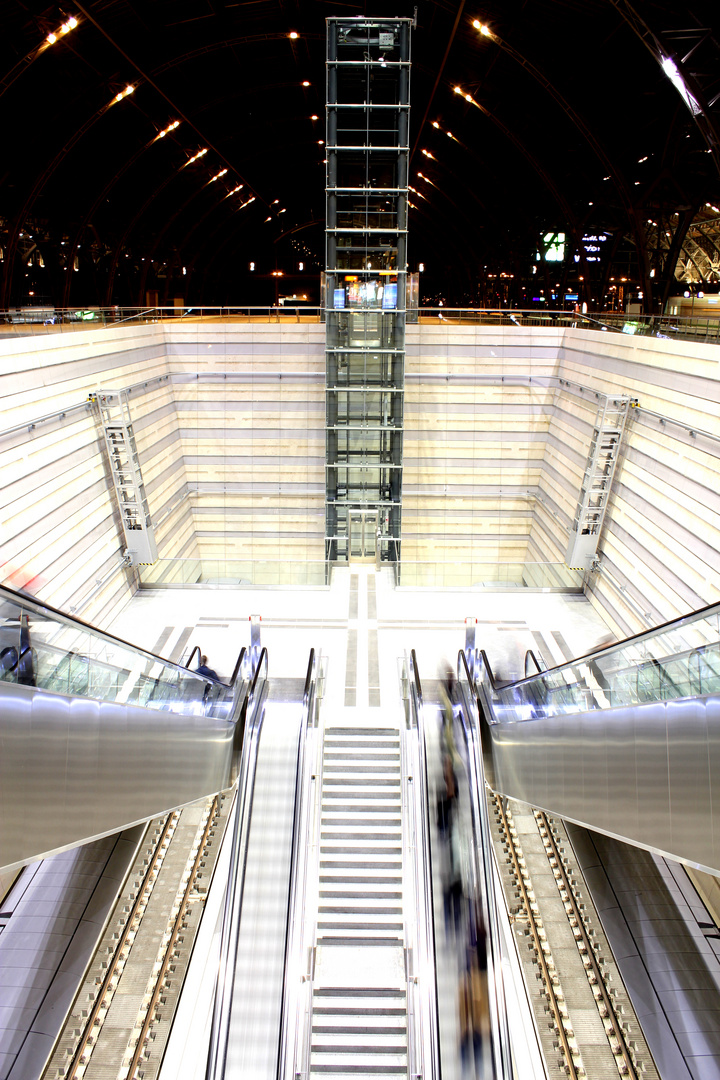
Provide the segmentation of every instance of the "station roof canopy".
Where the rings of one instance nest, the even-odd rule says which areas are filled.
[[[324,247],[325,19],[332,16],[417,17],[412,43],[410,269],[424,262],[423,294],[458,304],[478,301],[478,282],[528,282],[564,233],[565,287],[582,277],[596,307],[610,279],[624,277],[658,302],[682,281],[713,284],[720,276],[720,8],[712,0],[493,0],[421,0],[416,4],[257,0],[88,0],[48,5],[30,0],[0,0],[0,116],[5,133],[0,175],[1,307],[36,301],[59,305],[142,304],[155,290],[161,302],[180,295],[197,303],[273,303],[281,270],[289,292],[316,300]]]

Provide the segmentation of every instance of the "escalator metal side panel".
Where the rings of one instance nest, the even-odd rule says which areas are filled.
[[[720,873],[720,694],[703,697],[651,703],[578,713],[489,723],[483,732],[490,739],[495,791],[602,833],[715,873]]]
[[[7,870],[106,835],[220,791],[229,785],[234,727],[228,720],[148,709],[136,706],[53,693],[30,687],[0,681],[0,869]]]

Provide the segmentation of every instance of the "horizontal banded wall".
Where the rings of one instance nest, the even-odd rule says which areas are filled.
[[[324,422],[324,326],[298,323],[213,324],[185,323],[169,326],[167,351],[198,550],[204,565],[216,564],[222,576],[222,564],[227,562],[227,578],[249,576],[248,562],[254,563],[253,580],[273,581],[276,569],[280,580],[298,580],[297,567],[304,562],[315,565],[323,582],[325,469]]]
[[[610,393],[624,393],[638,399],[639,408],[631,410],[623,455],[616,474],[614,492],[599,545],[602,555],[599,573],[589,575],[588,592],[618,634],[624,635],[720,600],[720,346],[698,343],[566,330],[560,357],[565,378]],[[573,473],[578,484],[584,461]]]
[[[134,574],[119,568],[124,547],[121,525],[109,482],[108,467],[94,408],[87,404],[88,396],[102,385],[125,386],[167,374],[164,335],[159,326],[95,328],[0,339],[0,451],[0,578],[11,586],[24,588],[60,608],[78,610],[85,618],[102,622],[103,612],[121,606],[135,589]],[[162,470],[148,451],[148,433],[138,432],[138,442],[146,479],[152,482]],[[157,389],[147,397],[163,408],[169,425],[167,389]],[[64,415],[45,422],[41,418],[64,410]],[[146,418],[152,405],[144,405]]]
[[[408,326],[406,339],[405,426],[402,525],[402,583],[462,585],[521,580],[534,520],[536,499],[545,460],[554,394],[548,387],[556,374],[561,331],[543,328],[528,330],[450,325]]]
[[[512,567],[562,562],[583,472],[599,393],[631,395],[640,405],[633,410],[600,545],[600,571],[588,575],[588,593],[617,632],[623,635],[720,599],[718,552],[720,545],[720,347],[570,329],[466,327],[424,324],[407,328],[402,549],[404,583],[468,584],[512,579]],[[0,340],[0,522],[0,558],[2,579],[95,621],[126,599],[137,583],[133,573],[117,569],[124,545],[90,394],[101,387],[130,389],[130,406],[163,566],[244,559],[279,566],[318,565],[324,556],[324,338],[322,325],[178,322],[92,329]]]

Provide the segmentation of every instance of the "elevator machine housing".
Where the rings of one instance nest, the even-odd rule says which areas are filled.
[[[400,557],[405,327],[406,321],[410,50],[411,19],[327,19],[326,110],[326,263],[324,301],[326,328],[326,560],[329,565],[369,557],[396,563]]]

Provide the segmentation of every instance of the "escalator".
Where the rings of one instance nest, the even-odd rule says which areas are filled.
[[[527,659],[537,670],[516,683],[497,684],[487,654],[481,649],[468,657],[481,707],[486,778],[494,791],[591,829],[715,873],[720,872],[720,830],[717,826],[720,801],[720,605],[713,605],[551,669],[540,671],[531,654]]]
[[[231,783],[234,755],[240,741],[249,688],[245,649],[241,652],[228,685],[136,647],[30,597],[0,587],[0,812],[4,826],[0,834],[0,869],[9,870],[74,845],[96,839],[227,788]]]

